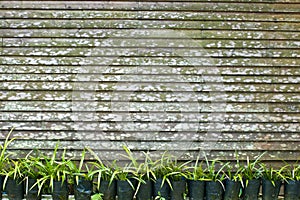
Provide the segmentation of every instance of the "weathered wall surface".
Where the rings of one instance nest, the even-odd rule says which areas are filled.
[[[198,151],[223,159],[232,159],[236,149],[242,154],[241,158],[257,155],[266,150],[270,152],[263,159],[273,161],[282,159],[289,160],[296,160],[300,158],[300,86],[300,0],[249,0],[171,1],[145,1],[0,1],[0,35],[1,39],[0,64],[0,133],[3,140],[11,127],[15,127],[13,135],[19,139],[10,147],[24,154],[35,147],[49,152],[59,139],[75,156],[83,146],[90,146],[105,159],[117,159],[124,143],[135,150],[153,150],[156,154],[168,149],[187,159],[195,158]]]

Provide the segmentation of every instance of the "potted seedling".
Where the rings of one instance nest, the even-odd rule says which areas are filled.
[[[135,192],[136,180],[134,176],[134,171],[128,165],[124,166],[126,167],[116,166],[114,172],[114,176],[116,177],[117,183],[117,193],[118,199],[127,200],[132,200],[134,196]]]
[[[241,196],[241,191],[243,184],[243,177],[242,175],[243,169],[242,167],[238,165],[236,166],[228,165],[225,173],[226,177],[225,186],[224,200],[239,200],[240,194]]]
[[[299,191],[300,185],[300,165],[297,163],[293,164],[288,164],[281,168],[283,179],[284,177],[284,199],[287,200],[299,200],[300,198],[300,189]]]
[[[74,180],[74,192],[75,200],[90,200],[92,195],[93,187],[93,169],[91,168],[86,164],[84,166],[85,157],[86,153],[86,149],[85,148],[82,152],[80,161],[78,165],[74,161],[70,160],[67,164],[70,170],[72,179]]]
[[[150,157],[148,153],[143,152],[145,158],[144,162],[138,165],[135,172],[135,177],[137,177],[138,183],[136,191],[136,199],[139,200],[151,200],[153,195],[153,180],[155,179],[155,175],[153,171],[153,167],[154,163]]]
[[[241,195],[241,190],[243,186],[243,172],[244,168],[240,164],[239,158],[237,152],[236,152],[235,156],[236,162],[235,164],[231,163],[228,164],[226,168],[225,177],[226,175],[225,187],[224,200],[239,200],[239,198]]]
[[[3,187],[4,175],[3,177],[4,171],[3,172],[4,166],[5,166],[9,159],[10,153],[7,153],[7,149],[10,143],[14,141],[14,138],[10,139],[9,138],[12,133],[13,129],[11,129],[6,138],[3,144],[0,145],[0,200],[2,197],[2,193]]]
[[[186,195],[186,187],[187,169],[188,169],[187,166],[190,162],[191,161],[180,163],[182,162],[178,162],[177,159],[172,159],[172,161],[166,166],[168,169],[169,173],[165,174],[164,176],[166,180],[170,180],[171,184],[171,190],[170,194],[171,200],[184,200],[184,199]]]
[[[223,193],[225,189],[223,181],[225,180],[225,174],[223,173],[223,169],[229,164],[227,163],[223,163],[219,161],[216,159],[209,161],[206,156],[205,158],[206,160],[207,170],[205,174],[205,178],[207,179],[206,186],[206,200],[222,200],[223,196]]]
[[[205,191],[205,182],[206,178],[205,177],[206,169],[203,169],[203,164],[201,161],[199,164],[199,157],[197,157],[195,164],[189,168],[189,171],[187,171],[188,187],[188,195],[190,200],[202,200],[204,199]]]
[[[37,184],[39,188],[39,192],[41,192],[42,187],[45,185],[49,185],[50,189],[52,193],[52,199],[55,200],[67,200],[69,195],[68,185],[67,181],[67,177],[70,173],[68,166],[69,161],[71,160],[66,160],[65,156],[66,152],[66,149],[64,149],[61,160],[57,160],[57,156],[58,146],[57,144],[54,150],[53,154],[50,159],[49,157],[44,155],[42,158],[44,162],[40,162],[40,166],[39,167],[41,176],[42,177],[37,180]]]
[[[5,178],[3,183],[7,193],[9,199],[12,200],[22,200],[24,197],[24,180],[25,178],[23,172],[24,167],[22,163],[24,163],[19,159],[20,160],[15,160],[9,159],[7,162],[5,168],[4,166],[4,170]]]
[[[93,166],[93,170],[91,174],[95,177],[96,175],[97,177],[97,189],[103,200],[115,200],[117,191],[116,190],[116,183],[114,169],[115,163],[107,165],[103,163],[103,162],[96,153],[89,148],[87,148],[89,152],[94,156],[95,161],[91,162],[88,163]]]
[[[171,187],[171,183],[168,176],[164,176],[167,174],[171,173],[170,168],[166,167],[170,164],[171,161],[170,156],[167,155],[167,152],[165,152],[161,157],[160,159],[155,161],[154,164],[153,168],[154,178],[155,179],[153,185],[153,195],[155,199],[159,199],[159,198],[168,200],[170,195]]]
[[[276,170],[272,167],[271,166],[267,167],[265,164],[261,164],[263,170],[262,175],[262,190],[263,200],[273,200],[278,199],[278,194],[279,196],[280,189],[282,182],[283,179],[281,174],[281,170]]]
[[[121,157],[123,157],[131,162],[123,167],[116,165],[114,173],[117,181],[117,191],[118,199],[131,200],[133,199],[135,193],[135,189],[137,184],[138,179],[137,174],[136,172],[139,165],[136,159],[133,155],[131,151],[127,146],[123,146],[124,151],[125,149],[126,155],[122,154]]]
[[[262,169],[260,165],[260,158],[266,153],[264,153],[260,155],[254,160],[250,160],[248,156],[247,159],[246,165],[243,168],[244,187],[242,196],[244,200],[257,200],[260,188],[261,183]]]
[[[23,161],[23,169],[24,169],[23,173],[25,174],[27,181],[27,188],[26,199],[29,200],[37,200],[41,199],[41,194],[38,187],[37,182],[38,179],[41,178],[40,171],[41,162],[42,162],[40,157],[39,155],[35,156],[31,156],[31,152],[30,152]]]

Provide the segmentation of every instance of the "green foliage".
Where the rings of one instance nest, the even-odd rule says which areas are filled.
[[[221,183],[226,177],[224,173],[223,174],[223,169],[228,166],[229,163],[224,163],[216,159],[212,160],[208,160],[206,156],[205,158],[206,164],[207,166],[205,176],[206,180],[211,181],[215,181],[213,182],[219,181]]]
[[[181,178],[187,178],[188,174],[187,169],[188,169],[187,165],[192,162],[191,161],[183,162],[177,162],[179,161],[175,158],[168,164],[170,165],[166,166],[169,172],[169,173],[164,175],[164,176],[170,178],[168,179],[175,181],[179,181],[183,179]]]
[[[101,180],[108,181],[110,185],[114,179],[115,181],[115,174],[114,172],[115,170],[113,166],[115,166],[115,164],[105,165],[99,157],[94,151],[89,148],[86,148],[91,154],[94,157],[95,161],[93,162],[89,162],[90,165],[92,165],[93,169],[90,174],[93,176],[97,175],[97,189],[99,189],[100,188]]]
[[[284,181],[288,182],[290,180],[296,181],[300,181],[300,166],[297,161],[296,163],[292,164],[287,164],[280,169],[281,173],[281,176]]]
[[[37,162],[38,166],[40,175],[41,178],[38,179],[36,184],[38,185],[39,189],[39,194],[44,184],[49,184],[51,191],[53,191],[53,185],[54,181],[59,181],[63,182],[67,180],[67,176],[70,175],[70,171],[68,165],[71,159],[69,160],[65,159],[66,149],[64,149],[61,160],[57,160],[57,153],[59,145],[57,144],[54,149],[53,154],[51,158],[47,156],[43,155],[42,158],[41,162]]]
[[[86,180],[92,181],[93,179],[94,172],[93,170],[94,166],[92,165],[91,169],[86,163],[84,166],[85,157],[86,153],[86,149],[85,148],[82,152],[80,161],[78,165],[77,165],[75,161],[71,160],[70,159],[68,163],[67,161],[67,165],[70,171],[70,174],[73,180],[74,178],[77,184],[78,182],[80,177]]]
[[[226,170],[225,175],[228,179],[236,182],[240,182],[242,186],[244,186],[243,179],[243,174],[245,169],[240,163],[239,158],[237,153],[235,154],[236,162],[237,163],[231,163],[233,162],[228,163],[227,167],[226,165]]]
[[[123,167],[121,166],[116,165],[115,168],[114,172],[114,176],[116,180],[127,181],[131,178],[134,178],[134,171],[127,165]]]
[[[155,200],[167,200],[165,198],[161,196],[160,192],[158,192],[158,196],[155,197]]]
[[[15,160],[9,159],[8,159],[6,164],[3,170],[4,170],[5,180],[4,178],[3,187],[4,188],[9,177],[15,180],[22,181],[25,177],[24,173],[23,175],[24,167],[22,159]]]
[[[17,180],[22,181],[25,177],[23,172],[24,170],[23,159],[20,159],[14,160],[9,157],[13,154],[11,153],[7,153],[8,146],[16,139],[14,138],[10,139],[10,137],[12,133],[14,128],[12,128],[6,137],[5,141],[4,142],[0,147],[0,171],[1,175],[4,175],[5,177],[3,184],[3,190],[5,186],[8,178],[12,178],[15,180]]]
[[[126,153],[125,156],[123,153],[121,156],[130,161],[127,165],[123,166],[122,166],[115,164],[115,168],[114,173],[117,180],[126,181],[128,181],[131,186],[133,187],[132,183],[130,181],[131,178],[137,179],[136,174],[137,176],[137,170],[139,166],[139,164],[131,151],[127,146],[123,146],[123,148]]]
[[[158,178],[163,178],[165,174],[168,174],[170,172],[168,167],[167,167],[171,162],[170,156],[169,156],[166,151],[161,157],[160,159],[156,160],[153,164],[153,172],[156,180]]]
[[[206,175],[205,177],[206,171],[207,170],[203,168],[203,161],[199,162],[199,156],[198,156],[194,165],[190,167],[186,168],[188,169],[186,172],[187,179],[191,180],[195,180],[195,181],[199,180],[200,181],[205,181],[206,179]]]
[[[275,185],[275,181],[283,180],[284,178],[281,173],[282,173],[282,169],[278,170],[277,170],[270,166],[266,166],[268,165],[262,163],[261,165],[262,169],[262,177],[267,180],[271,181],[272,185],[276,186]]]
[[[134,157],[132,152],[131,151],[127,146],[123,146],[123,148],[126,153],[127,154],[122,154],[121,156],[130,161],[127,165],[123,166],[117,165],[115,162],[114,172],[113,174],[116,180],[125,181],[127,181],[131,186],[134,190],[134,184],[133,186],[132,179],[134,179],[139,180],[137,174],[137,170],[139,166],[139,165],[136,158]]]
[[[2,171],[9,161],[9,157],[11,156],[11,153],[7,153],[7,149],[10,144],[15,140],[15,138],[9,139],[12,133],[14,128],[12,128],[6,137],[6,138],[4,142],[0,147],[0,172],[3,173],[3,171]]]
[[[39,189],[39,194],[42,190],[43,186],[49,186],[53,192],[53,181],[60,181],[65,182],[69,176],[77,181],[80,177],[89,180],[93,180],[93,177],[97,176],[97,188],[99,189],[102,180],[107,181],[111,184],[114,180],[126,181],[134,188],[131,180],[136,179],[138,182],[137,192],[141,184],[145,184],[149,180],[154,181],[161,177],[162,185],[166,183],[172,188],[171,181],[178,181],[184,178],[194,180],[213,181],[222,183],[225,178],[235,181],[240,181],[243,185],[243,180],[246,180],[246,186],[249,180],[261,178],[262,177],[271,181],[274,186],[276,180],[300,180],[300,167],[299,163],[287,164],[278,170],[272,167],[260,162],[261,158],[265,153],[258,156],[255,160],[251,160],[247,156],[247,161],[245,165],[241,164],[236,153],[236,163],[222,162],[216,159],[210,161],[206,156],[204,161],[199,160],[199,156],[193,165],[189,164],[193,161],[183,162],[178,161],[177,158],[170,155],[166,151],[159,159],[153,160],[149,152],[142,152],[142,157],[138,159],[127,146],[123,146],[125,153],[122,157],[130,161],[126,166],[117,165],[117,161],[109,162],[104,163],[95,152],[88,148],[83,149],[79,162],[71,158],[66,159],[66,150],[65,148],[59,160],[57,155],[59,146],[57,143],[50,158],[37,150],[29,153],[25,158],[11,159],[11,154],[7,152],[8,147],[15,139],[9,139],[12,129],[7,136],[4,142],[0,147],[0,160],[1,174],[5,175],[4,186],[9,178],[23,180],[27,177],[37,179],[36,183],[33,187],[37,185]],[[86,161],[86,153],[90,153],[94,157],[94,161],[90,162]],[[102,194],[95,194],[92,199],[95,200],[102,200]],[[154,199],[164,199],[159,196]]]
[[[159,178],[163,179],[162,180],[161,187],[167,182],[171,188],[171,183],[168,174],[170,175],[172,172],[169,166],[171,165],[172,159],[171,161],[171,156],[165,152],[161,157],[161,158],[155,161],[153,167],[153,172],[155,181],[156,180]]]
[[[139,182],[145,183],[145,181],[150,180],[155,180],[156,178],[156,176],[154,172],[155,162],[153,161],[148,153],[143,152],[144,158],[144,162],[138,165],[138,167],[136,169],[135,174],[138,178]]]
[[[23,173],[27,175],[26,176],[33,179],[37,179],[41,177],[40,170],[41,162],[42,162],[41,158],[38,153],[38,156],[32,156],[31,153],[33,152],[30,152],[26,157],[26,158],[22,160],[23,168]]]
[[[162,184],[164,184],[164,182],[167,182],[172,190],[173,190],[173,188],[171,182],[172,181],[179,181],[183,179],[181,178],[187,178],[188,175],[187,170],[188,169],[187,166],[191,161],[185,162],[178,162],[177,159],[170,156],[168,157],[170,157],[168,162],[166,166],[165,166],[167,174],[166,172],[163,177]]]
[[[98,193],[93,195],[92,194],[91,200],[103,200],[103,197],[102,199],[103,195],[104,194]]]
[[[245,166],[243,166],[243,178],[247,179],[246,180],[246,186],[248,185],[248,181],[250,180],[257,179],[261,178],[262,174],[262,169],[260,164],[261,164],[260,160],[265,153],[265,152],[260,155],[254,160],[250,160],[248,156],[247,158],[247,162]]]
[[[222,186],[225,191],[225,185],[224,187],[223,181],[225,180],[226,176],[224,172],[223,171],[224,168],[228,166],[229,163],[224,163],[216,159],[212,160],[208,160],[206,156],[205,159],[207,167],[206,167],[207,169],[205,174],[205,178],[208,182],[209,181],[219,182]]]

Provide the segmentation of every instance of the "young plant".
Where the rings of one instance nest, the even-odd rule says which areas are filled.
[[[115,169],[117,180],[128,180],[129,178],[133,178],[138,180],[137,176],[136,178],[137,172],[140,166],[137,160],[138,159],[134,157],[132,152],[128,147],[124,145],[123,148],[126,153],[126,155],[122,154],[123,155],[120,155],[131,162],[124,167],[116,166],[116,171]]]
[[[41,162],[38,162],[41,178],[38,179],[36,184],[38,185],[39,191],[39,195],[44,184],[49,184],[51,191],[53,191],[54,182],[57,181],[64,182],[67,180],[67,176],[70,175],[70,171],[68,167],[70,160],[66,160],[65,156],[66,152],[66,149],[64,149],[61,160],[57,160],[57,158],[58,144],[57,144],[53,152],[53,154],[51,158],[47,156],[42,156],[42,158]]]
[[[236,182],[240,182],[243,187],[244,187],[243,178],[244,168],[245,167],[241,166],[238,155],[237,153],[235,154],[236,162],[235,164],[230,163],[226,166],[226,170],[225,174],[226,178],[227,178],[232,181]]]
[[[265,152],[260,155],[255,159],[256,160],[251,161],[248,156],[247,158],[247,162],[245,166],[243,168],[243,177],[245,178],[246,182],[246,186],[248,186],[249,179],[250,180],[252,180],[261,178],[262,174],[262,169],[260,163],[260,161],[261,157],[267,152]]]
[[[205,179],[208,181],[219,182],[222,186],[225,191],[225,187],[223,183],[226,177],[224,172],[223,174],[223,169],[230,163],[224,163],[216,159],[209,161],[206,156],[205,159],[207,167],[207,170],[205,174]],[[218,164],[219,166],[219,167],[217,166]]]
[[[134,179],[138,181],[138,183],[136,191],[137,192],[140,187],[141,184],[145,184],[146,182],[147,181],[153,179],[151,178],[156,176],[155,175],[152,169],[154,163],[152,161],[149,155],[143,152],[143,154],[145,157],[145,159],[143,163],[139,163],[137,158],[133,155],[132,151],[126,146],[123,146],[123,148],[126,153],[126,155],[120,155],[131,162],[130,163],[124,167],[119,167],[117,166],[115,171],[116,177],[117,180],[121,180],[126,181],[133,187],[131,180]]]
[[[167,177],[169,177],[169,179],[175,181],[179,181],[183,179],[181,178],[187,178],[187,165],[192,162],[191,161],[183,162],[178,162],[177,158],[176,160],[175,158],[167,167],[171,173],[164,175]]]
[[[154,171],[153,171],[155,163],[151,158],[148,153],[143,152],[144,158],[144,162],[139,165],[136,171],[136,176],[139,177],[140,177],[141,182],[145,183],[145,181],[152,180],[156,178]]]
[[[15,138],[9,139],[11,134],[12,134],[14,128],[12,128],[6,137],[6,138],[4,142],[0,147],[0,172],[3,172],[4,166],[5,166],[8,161],[9,163],[9,158],[12,154],[11,153],[7,153],[7,149],[10,144],[15,140]]]
[[[198,156],[194,165],[190,167],[188,167],[187,174],[187,179],[197,181],[205,181],[206,179],[205,175],[206,173],[206,169],[203,168],[203,162],[200,162],[199,164],[199,156]]]
[[[181,181],[188,176],[187,169],[188,169],[187,166],[191,161],[185,162],[178,162],[176,158],[175,157],[166,167],[168,172],[170,173],[165,174],[163,178],[163,181],[166,181],[169,185],[171,190],[173,191],[174,189],[172,184],[171,183],[171,182],[175,183],[173,182]]]
[[[4,170],[5,178],[3,183],[3,187],[5,186],[8,179],[9,178],[11,178],[20,182],[24,180],[24,178],[25,178],[23,173],[24,169],[23,163],[21,159],[15,160],[9,159],[8,161],[7,159],[7,164],[4,168]]]
[[[97,176],[97,188],[99,191],[100,187],[101,181],[109,181],[109,186],[115,179],[115,175],[113,166],[116,166],[113,164],[105,165],[99,157],[92,149],[88,148],[86,148],[94,158],[96,160],[93,162],[89,162],[90,165],[92,165],[93,169],[90,174],[92,176],[98,175]]]
[[[270,166],[268,168],[265,164],[261,164],[262,170],[263,168],[262,174],[263,178],[267,180],[271,181],[272,185],[275,186],[275,182],[278,181],[280,181],[284,179],[284,178],[281,173],[283,169],[279,170],[275,170],[274,168]]]
[[[126,155],[122,155],[124,154],[120,155],[126,159],[128,159],[131,163],[128,165],[132,168],[133,168],[137,169],[139,165],[138,160],[137,162],[137,158],[135,158],[132,152],[127,146],[123,145],[123,148],[126,153]]]
[[[22,160],[23,170],[23,174],[29,178],[37,180],[37,179],[41,177],[40,172],[40,167],[41,157],[38,151],[36,156],[33,156],[31,155],[32,151]]]
[[[138,180],[136,176],[135,175],[135,171],[133,170],[132,169],[129,165],[125,165],[124,167],[116,165],[115,165],[113,174],[113,178],[114,176],[116,180],[123,181],[127,181],[130,186],[134,189],[134,186],[132,182],[132,179],[134,179]]]
[[[156,180],[160,178],[161,179],[162,179],[161,187],[163,186],[166,181],[170,187],[172,187],[171,184],[168,174],[170,175],[172,172],[170,167],[167,167],[171,165],[171,156],[166,153],[168,152],[165,152],[161,157],[160,159],[155,161],[153,167],[153,172],[155,181]]]
[[[138,184],[136,190],[136,195],[140,188],[141,184],[146,184],[147,182],[148,181],[155,180],[155,175],[153,171],[153,167],[154,163],[148,153],[143,152],[144,158],[144,162],[140,164],[139,164],[134,173],[134,176],[137,181],[138,179]]]
[[[128,181],[132,176],[133,171],[131,171],[129,167],[127,166],[129,165],[124,166],[124,167],[116,165],[115,167],[114,174],[116,180],[124,181]]]
[[[241,167],[237,167],[237,168],[230,165],[229,164],[226,168],[225,176],[230,180],[237,182],[241,182],[242,186],[243,184],[243,168]]]
[[[224,173],[223,174],[223,169],[227,166],[228,166],[229,163],[225,163],[225,164],[220,161],[216,159],[209,161],[206,156],[205,158],[207,167],[207,170],[205,174],[206,180],[211,181],[218,182],[222,183],[223,179],[224,181],[226,177]],[[220,167],[218,169],[217,165],[218,163]]]
[[[299,181],[300,181],[300,165],[297,163],[293,164],[288,164],[284,166],[280,169],[282,177],[284,181],[288,182],[288,180]]]
[[[92,181],[93,179],[93,173],[94,175],[93,167],[93,165],[91,169],[86,163],[84,166],[85,157],[86,153],[86,149],[85,149],[82,151],[81,158],[78,166],[75,161],[69,160],[71,161],[67,162],[67,165],[70,170],[71,175],[74,180],[74,177],[76,182],[78,185],[79,178],[83,178],[85,180]],[[86,169],[83,169],[84,168]]]

